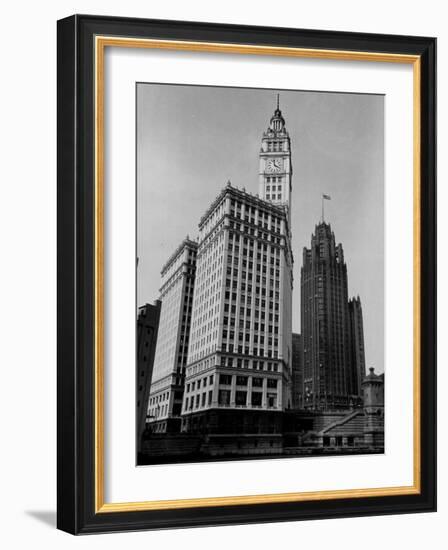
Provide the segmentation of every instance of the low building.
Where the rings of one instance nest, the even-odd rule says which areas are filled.
[[[369,373],[364,379],[362,383],[365,419],[364,432],[364,438],[366,445],[377,447],[384,447],[384,374],[376,375],[373,368],[369,368]]]

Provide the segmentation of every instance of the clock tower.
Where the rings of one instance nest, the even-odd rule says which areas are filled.
[[[259,185],[259,197],[274,204],[280,204],[286,206],[288,210],[288,218],[290,215],[291,203],[292,181],[291,146],[290,138],[285,126],[285,121],[279,106],[279,95],[277,95],[277,107],[270,121],[269,127],[263,134],[260,152]]]

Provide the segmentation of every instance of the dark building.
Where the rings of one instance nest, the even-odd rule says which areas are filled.
[[[355,379],[353,383],[357,385],[357,391],[358,395],[362,395],[362,389],[361,385],[363,380],[366,375],[365,360],[364,342],[363,319],[361,302],[359,297],[349,300],[349,313],[352,355],[352,359],[353,367],[352,371],[355,376]]]
[[[302,352],[302,343],[301,334],[292,333],[292,386],[291,390],[292,398],[292,408],[297,409],[302,407],[303,375]]]
[[[139,308],[137,322],[137,364],[136,383],[137,415],[137,439],[138,451],[140,451],[142,435],[146,425],[146,419],[151,381],[156,347],[161,307],[161,302],[157,299],[153,305],[147,304]]]
[[[347,271],[342,244],[336,245],[335,238],[330,225],[322,221],[316,227],[311,239],[311,247],[303,249],[303,265],[301,271],[301,317],[303,356],[303,408],[318,410],[327,410],[347,409],[360,403],[360,384],[352,355],[352,344],[348,294]]]

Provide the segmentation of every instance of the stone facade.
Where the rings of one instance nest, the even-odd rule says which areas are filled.
[[[384,447],[384,374],[376,375],[373,368],[369,368],[369,373],[364,379],[362,383],[363,396],[365,419],[364,434],[364,438],[366,445],[377,447]]]
[[[162,280],[160,291],[160,299],[162,303],[160,318],[158,339],[148,406],[148,421],[152,431],[159,433],[179,430],[181,409],[184,390],[184,383],[189,344],[192,306],[196,271],[196,265],[197,243],[187,237],[176,250],[163,267],[161,272]]]
[[[291,406],[290,385],[292,352],[291,343],[292,258],[290,245],[288,219],[284,208],[267,202],[244,191],[238,190],[229,184],[219,195],[201,221],[197,259],[197,270],[183,408],[183,430],[192,429],[188,417],[212,409],[268,410],[279,411]]]

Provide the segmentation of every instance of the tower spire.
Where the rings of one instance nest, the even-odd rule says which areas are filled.
[[[279,93],[277,93],[277,110],[279,110]]]

